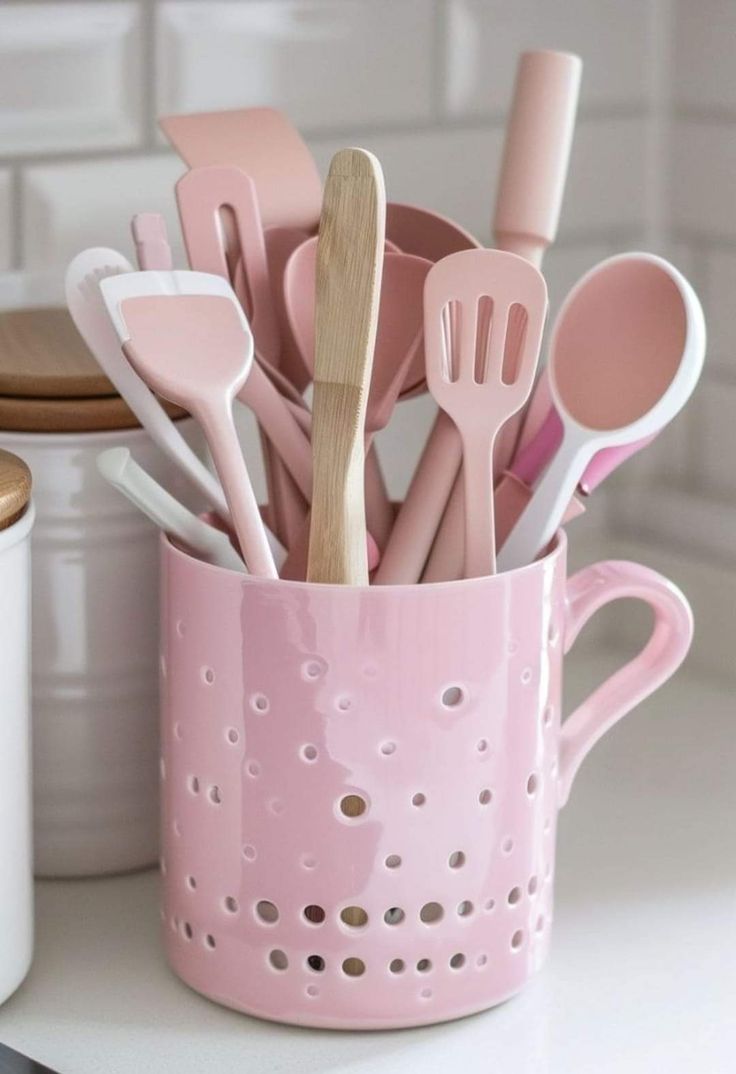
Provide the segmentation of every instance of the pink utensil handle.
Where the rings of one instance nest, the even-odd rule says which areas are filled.
[[[134,215],[131,224],[132,233],[136,248],[136,254],[140,270],[158,270],[169,271],[174,266],[164,218],[158,213],[145,212]]]
[[[190,266],[199,270],[214,273],[231,281],[243,308],[249,313],[258,359],[278,367],[280,357],[280,333],[275,317],[264,236],[255,182],[242,170],[229,164],[194,167],[180,179],[176,187],[178,208]],[[259,370],[255,366],[240,398],[254,407],[262,432],[263,457],[268,489],[271,520],[278,535],[288,547],[298,534],[305,516],[305,500],[311,488],[311,469],[307,483],[303,457],[299,459],[296,431],[288,426],[286,416],[278,414],[278,393],[267,398]],[[267,408],[259,414],[255,401]],[[283,449],[288,453],[288,460],[280,457]]]
[[[606,561],[584,569],[568,580],[564,645],[564,653],[568,653],[584,625],[600,608],[614,600],[634,598],[649,604],[654,614],[654,624],[650,638],[641,652],[598,687],[564,722],[561,729],[558,798],[560,807],[566,803],[572,782],[583,759],[604,733],[667,680],[678,668],[686,656],[692,639],[693,625],[691,609],[685,597],[675,585],[659,574],[641,565],[623,561]]]
[[[389,539],[374,578],[375,584],[412,584],[419,581],[461,463],[462,449],[459,435],[452,421],[443,411],[439,411],[416,469],[403,504],[398,513]]]
[[[569,53],[546,51],[533,51],[522,54],[519,61],[504,149],[493,223],[493,232],[498,246],[525,257],[538,267],[545,250],[556,236],[572,141],[582,67],[581,58]]]
[[[463,577],[463,546],[464,490],[462,482],[457,480],[430,554],[422,579],[423,583],[456,580]],[[532,488],[514,473],[507,470],[494,490],[494,505],[495,541],[497,549],[501,551],[511,529],[532,497]],[[585,513],[585,505],[576,497],[572,497],[562,521],[563,525]]]
[[[560,446],[563,434],[563,426],[555,407],[551,406],[543,423],[539,428],[534,438],[518,450],[511,467],[513,473],[528,485],[533,485]],[[654,440],[658,434],[655,433],[629,444],[603,449],[596,454],[588,465],[578,485],[578,490],[585,495],[589,495],[620,465]]]
[[[568,168],[578,101],[582,64],[580,58],[570,53],[550,51],[525,52],[519,60],[496,198],[493,229],[496,247],[522,255],[540,268],[544,253],[556,236]],[[494,456],[495,473],[500,473],[509,467],[524,419],[524,410],[507,421],[499,437]]]
[[[596,454],[588,465],[578,485],[579,491],[585,495],[589,495],[616,469],[625,461],[637,453],[655,439],[658,434],[654,433],[631,444],[603,449]]]

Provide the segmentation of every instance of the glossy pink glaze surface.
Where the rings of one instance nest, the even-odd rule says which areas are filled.
[[[690,611],[680,592],[654,572],[625,562],[588,567],[566,583],[563,536],[550,556],[520,571],[449,584],[361,589],[266,581],[207,566],[163,541],[162,673],[164,937],[170,965],[190,986],[217,1001],[265,1018],[306,1025],[358,1029],[399,1027],[442,1021],[490,1007],[520,990],[547,957],[553,911],[556,816],[581,759],[601,733],[673,672],[687,652],[691,629]],[[622,595],[643,598],[655,609],[655,630],[646,648],[586,701],[560,729],[562,655],[597,607]],[[365,803],[362,815],[344,816],[340,803],[351,794]],[[340,913],[349,906],[364,912],[365,924],[345,924]]]

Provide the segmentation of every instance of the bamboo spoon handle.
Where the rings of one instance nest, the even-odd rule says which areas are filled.
[[[360,149],[343,149],[333,156],[325,187],[317,253],[313,419],[313,489],[307,581],[355,585],[368,585],[364,483],[364,446],[366,405],[370,382],[377,325],[385,225],[385,193],[381,165],[371,153]]]

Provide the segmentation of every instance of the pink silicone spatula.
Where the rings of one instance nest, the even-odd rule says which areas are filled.
[[[644,253],[617,256],[604,261],[579,281],[562,306],[551,341],[549,367],[553,404],[563,423],[563,440],[506,542],[499,558],[499,569],[512,569],[532,561],[554,536],[564,510],[591,459],[602,449],[634,443],[658,431],[681,409],[695,387],[702,368],[705,346],[704,318],[698,298],[685,278],[664,259]]]
[[[503,423],[523,406],[532,388],[547,307],[547,292],[543,277],[532,265],[516,255],[493,250],[463,251],[445,258],[431,269],[425,285],[425,342],[428,387],[440,407],[451,417],[462,439],[465,489],[465,544],[464,577],[476,577],[495,573],[492,455],[495,438]],[[508,352],[510,318],[524,325],[513,341],[517,351],[512,357]]]
[[[142,378],[158,393],[188,410],[201,424],[225,493],[246,565],[254,575],[274,578],[277,574],[232,417],[232,402],[250,373],[253,363],[253,339],[244,315],[230,286],[218,277],[202,273],[171,273],[141,272],[106,278],[100,285],[127,358]]]
[[[227,280],[230,275],[221,222],[224,211],[232,214],[240,254],[238,263],[243,269],[238,297],[249,315],[255,340],[256,356],[266,364],[278,368],[280,344],[279,329],[274,315],[264,240],[254,183],[245,173],[234,167],[213,166],[192,169],[177,182],[177,199],[184,238],[190,265],[200,271],[218,274]],[[237,398],[253,410],[261,426],[274,445],[301,493],[301,503],[289,505],[297,514],[290,532],[292,538],[303,522],[311,495],[311,446],[280,393],[257,362],[241,389]]]

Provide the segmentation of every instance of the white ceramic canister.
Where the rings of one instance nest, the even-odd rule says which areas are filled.
[[[104,481],[95,464],[99,451],[121,445],[164,486],[191,506],[198,506],[183,478],[140,428],[89,356],[80,356],[76,336],[68,336],[63,311],[34,311],[34,319],[18,329],[18,314],[0,314],[0,446],[22,457],[33,471],[36,520],[33,536],[33,661],[32,684],[35,871],[40,876],[76,876],[117,872],[148,866],[158,858],[158,531],[128,500]],[[9,397],[6,386],[19,386],[7,372],[12,365],[34,371],[32,382],[19,385],[26,395]],[[197,438],[191,418],[177,424],[190,443]],[[25,356],[21,364],[14,349],[22,337]],[[53,351],[53,370],[45,362],[46,351]],[[92,395],[102,387],[109,395]]]
[[[33,942],[33,906],[30,767],[29,667],[30,637],[30,563],[29,538],[34,519],[33,505],[29,503],[30,473],[20,459],[0,450],[0,1004],[18,987],[30,967]]]

